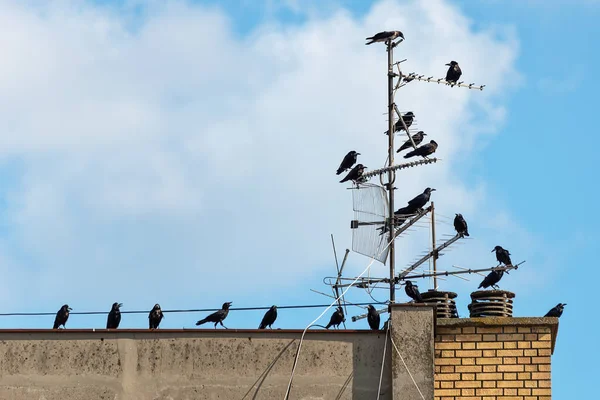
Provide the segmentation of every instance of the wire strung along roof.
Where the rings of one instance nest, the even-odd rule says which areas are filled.
[[[388,203],[386,190],[381,186],[369,183],[360,183],[358,186],[353,188],[353,208],[355,216],[354,219],[362,223],[374,223],[365,225],[361,224],[355,229],[352,229],[352,250],[357,253],[367,256],[385,264],[388,255],[388,251],[383,251],[387,243],[387,235],[381,235],[381,230],[388,208]]]

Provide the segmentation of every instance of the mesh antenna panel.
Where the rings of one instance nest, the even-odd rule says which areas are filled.
[[[358,222],[358,226],[352,230],[352,250],[357,253],[367,256],[385,264],[389,252],[383,250],[387,244],[389,234],[381,234],[381,229],[386,218],[388,207],[387,192],[383,187],[375,184],[367,183],[362,183],[353,189],[353,201],[354,219]]]

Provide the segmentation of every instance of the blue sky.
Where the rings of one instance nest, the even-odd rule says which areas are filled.
[[[0,2],[1,47],[6,59],[0,67],[0,118],[5,124],[5,135],[0,141],[0,180],[3,186],[0,248],[1,300],[11,312],[54,312],[66,301],[76,310],[108,311],[113,301],[123,302],[126,310],[150,309],[157,301],[166,309],[211,308],[232,300],[235,307],[325,303],[325,298],[308,289],[326,290],[321,277],[335,273],[329,235],[335,234],[339,256],[350,244],[351,195],[333,173],[346,151],[358,149],[368,167],[379,168],[385,159],[385,84],[383,48],[363,46],[363,38],[384,29],[402,29],[407,39],[398,50],[408,70],[441,76],[451,58],[461,62],[466,80],[489,85],[480,93],[415,83],[400,92],[399,108],[416,112],[419,125],[439,142],[442,163],[405,171],[397,202],[407,201],[427,186],[437,187],[434,197],[441,219],[462,211],[473,237],[440,259],[440,269],[458,265],[476,268],[494,265],[490,250],[498,244],[510,249],[514,261],[528,260],[522,269],[503,278],[503,288],[517,292],[516,316],[540,316],[558,302],[569,303],[561,321],[553,365],[554,398],[592,397],[586,386],[598,372],[590,347],[597,324],[590,318],[593,258],[597,216],[590,204],[597,194],[593,150],[598,145],[593,122],[598,84],[593,75],[598,59],[592,39],[598,37],[600,5],[593,1],[445,1],[367,2],[266,1],[182,2],[64,2],[49,4]],[[427,229],[421,229],[398,242],[400,269],[427,247]],[[480,277],[442,282],[441,289],[457,291],[461,316]],[[279,328],[304,327],[318,311],[280,312]],[[53,317],[2,317],[0,327],[46,327]],[[228,318],[229,327],[255,327],[263,313],[235,313]],[[163,327],[190,327],[202,315],[168,314]],[[105,316],[72,316],[68,327],[102,327]],[[361,273],[369,259],[351,252],[347,273]],[[146,327],[146,316],[125,315],[123,327]],[[371,300],[357,290],[348,298],[358,302]],[[375,263],[371,275],[385,274],[385,266]],[[366,327],[362,320],[348,328]]]

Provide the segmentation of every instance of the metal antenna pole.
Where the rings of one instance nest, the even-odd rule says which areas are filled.
[[[431,202],[431,215],[432,237],[432,250],[434,255],[433,258],[433,270],[434,274],[438,273],[437,272],[436,263],[437,258],[436,255],[436,247],[435,224],[435,213],[434,202]],[[433,278],[433,289],[437,291],[437,275],[434,275]]]
[[[393,53],[394,41],[387,41],[388,63],[388,142],[388,154],[389,166],[394,165],[394,80],[395,74],[393,70]],[[390,274],[390,303],[395,303],[395,246],[394,248],[395,236],[394,209],[394,188],[395,172],[391,170],[388,173],[388,182],[387,189],[389,193],[389,252]]]

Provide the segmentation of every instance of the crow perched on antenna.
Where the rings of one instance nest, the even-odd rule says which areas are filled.
[[[361,155],[355,151],[350,151],[344,158],[339,167],[336,173],[336,175],[340,175],[340,174],[353,166],[357,161],[357,155]]]
[[[417,209],[413,206],[409,205],[408,206],[400,208],[396,211],[394,213],[394,221],[396,225],[400,225],[404,223],[408,218],[412,214],[416,213]]]
[[[332,315],[329,322],[325,328],[325,329],[329,329],[332,325],[333,326],[337,329],[341,323],[345,321],[344,312],[343,313],[343,308],[338,306],[335,311]]]
[[[106,327],[106,329],[117,329],[120,323],[121,319],[120,307],[124,304],[115,302],[112,306],[111,310],[108,315]]]
[[[410,206],[403,207],[394,212],[394,225],[399,227],[412,215],[418,211],[415,207],[408,205]],[[381,227],[377,229],[381,231],[380,236],[388,232],[390,223],[386,223]]]
[[[419,147],[418,148],[407,153],[404,157],[405,158],[410,158],[414,156],[420,156],[424,157],[428,156],[432,154],[437,150],[438,146],[437,142],[433,141],[432,139],[429,143]]]
[[[425,189],[423,193],[417,196],[408,202],[409,207],[410,207],[416,211],[421,209],[429,202],[431,194],[431,192],[437,190],[429,187]]]
[[[149,319],[149,329],[158,329],[159,326],[164,316],[162,312],[161,308],[159,304],[155,304],[153,308],[150,312],[148,317]]]
[[[380,316],[373,305],[368,305],[368,313],[367,317],[368,323],[371,329],[374,330],[379,330],[380,322]]]
[[[359,180],[362,175],[367,167],[362,165],[363,164],[357,164],[339,183],[343,183],[350,180],[355,181]]]
[[[398,119],[394,125],[394,132],[398,132],[399,131],[404,130],[404,125],[402,124],[402,120],[408,129],[412,124],[415,117],[414,112],[410,111],[403,115],[401,119]],[[387,135],[389,134],[389,130],[387,130],[383,133]]]
[[[496,257],[498,262],[507,266],[511,266],[512,262],[510,257],[510,253],[508,250],[504,249],[500,246],[495,246],[495,247],[492,251],[492,252],[496,251]]]
[[[545,316],[546,317],[554,317],[559,318],[562,314],[566,303],[559,303],[559,304],[551,309]]]
[[[371,37],[366,38],[365,40],[370,40],[370,42],[367,42],[366,45],[369,45],[376,42],[386,42],[389,40],[394,40],[400,36],[403,40],[404,38],[404,34],[400,31],[383,31]]]
[[[498,283],[501,279],[504,273],[504,270],[492,270],[484,279],[480,284],[478,288],[487,288],[491,286],[494,289],[498,289]]]
[[[258,329],[266,329],[267,325],[270,329],[272,329],[271,325],[274,323],[277,317],[277,306],[273,305],[265,314],[260,324]]]
[[[416,302],[414,303],[423,303],[423,300],[417,285],[413,285],[411,281],[406,281],[405,286],[405,291],[407,295],[408,296]]]
[[[448,83],[455,84],[456,84],[462,73],[461,69],[456,61],[452,61],[449,63],[445,65],[450,67],[449,68],[446,75],[446,79],[445,79]]]
[[[420,131],[413,135],[412,134],[412,139],[415,145],[418,146],[423,140],[426,135],[423,131]],[[410,140],[406,140],[403,144],[397,151],[397,153],[398,153],[406,149],[412,148],[412,144]]]
[[[463,218],[462,214],[455,214],[454,225],[455,229],[457,232],[461,237],[467,236],[468,237],[469,236],[467,223],[465,219]]]
[[[66,304],[64,304],[57,313],[55,319],[53,327],[53,329],[59,329],[59,326],[63,325],[63,328],[66,328],[66,323],[69,317],[69,313],[72,309]]]
[[[205,318],[201,320],[196,323],[197,326],[207,322],[214,322],[214,328],[216,329],[218,323],[220,323],[225,329],[229,329],[221,322],[227,317],[229,310],[230,306],[233,302],[227,302],[222,304],[222,309],[219,310],[211,314]]]

